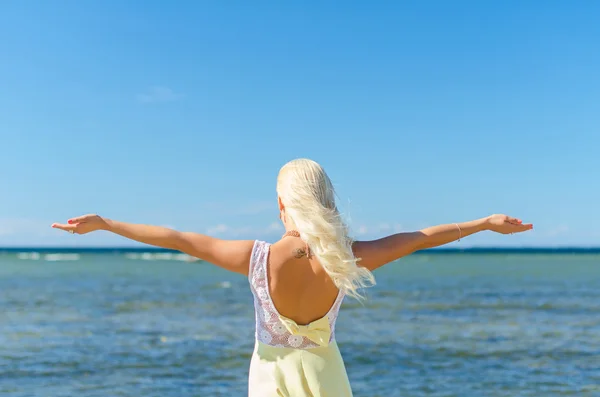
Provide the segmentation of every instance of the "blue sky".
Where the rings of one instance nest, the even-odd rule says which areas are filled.
[[[124,245],[125,240],[105,234],[70,236],[49,228],[50,223],[90,212],[125,221],[159,224],[231,238],[275,238],[280,234],[275,189],[276,172],[287,160],[309,156],[323,164],[337,187],[341,205],[357,238],[371,238],[439,223],[458,222],[501,212],[535,223],[535,230],[525,235],[503,236],[486,233],[461,241],[459,245],[532,246],[563,245],[600,245],[599,183],[600,61],[600,2],[473,1],[381,2],[258,2],[70,1],[23,1],[0,2],[0,190],[0,245]]]

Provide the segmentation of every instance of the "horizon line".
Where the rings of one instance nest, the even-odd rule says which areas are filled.
[[[151,252],[158,253],[175,253],[182,252],[177,250],[143,245],[133,246],[130,245],[126,246],[0,246],[0,253],[39,252],[48,252],[55,253],[59,252],[82,253],[95,253],[106,252],[129,253]],[[423,253],[450,253],[473,252],[514,252],[549,253],[553,252],[578,253],[600,253],[600,246],[574,246],[563,245],[559,246],[479,246],[457,247],[438,247],[415,251],[414,254]]]

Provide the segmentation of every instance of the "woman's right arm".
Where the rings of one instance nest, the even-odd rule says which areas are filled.
[[[467,222],[441,225],[430,227],[414,232],[399,233],[376,240],[368,241],[356,241],[353,246],[355,256],[361,259],[358,265],[374,270],[386,264],[419,250],[440,246],[482,231],[488,230],[503,234],[509,234],[522,232],[533,229],[533,224],[523,224],[521,220],[504,215],[499,214]]]
[[[247,275],[254,241],[250,240],[224,240],[197,233],[179,231],[159,226],[127,223],[108,219],[92,214],[70,219],[67,224],[54,223],[51,227],[77,234],[86,234],[98,230],[105,230],[132,240],[159,247],[176,250],[201,259],[230,271]]]

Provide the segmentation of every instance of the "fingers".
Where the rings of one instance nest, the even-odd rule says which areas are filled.
[[[509,222],[509,223],[517,225],[522,223],[523,222],[519,219],[512,217],[507,216],[505,222]]]
[[[531,230],[533,229],[533,224],[520,224],[519,225],[515,225],[516,227],[515,233]]]
[[[77,224],[65,224],[55,223],[51,225],[51,227],[57,229],[69,232],[73,232],[74,233],[76,232]]]
[[[81,216],[69,219],[68,222],[69,224],[73,224],[80,223],[87,221],[91,216],[92,215],[85,215]]]

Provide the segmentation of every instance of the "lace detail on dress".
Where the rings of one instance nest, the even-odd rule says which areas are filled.
[[[256,329],[255,336],[257,340],[270,346],[303,349],[308,349],[318,347],[320,345],[314,342],[306,336],[292,334],[284,324],[271,299],[269,292],[267,276],[267,265],[269,253],[269,244],[261,241],[255,241],[250,263],[249,276],[249,280],[254,298]],[[334,303],[326,316],[329,323],[330,333],[329,343],[335,339],[335,325],[338,314],[344,295],[340,292]]]

